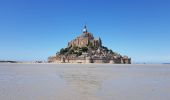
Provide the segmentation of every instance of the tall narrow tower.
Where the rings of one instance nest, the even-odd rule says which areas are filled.
[[[87,33],[87,26],[85,25],[83,29],[83,33]]]

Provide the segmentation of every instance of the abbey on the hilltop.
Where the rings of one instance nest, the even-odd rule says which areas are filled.
[[[102,46],[102,42],[100,38],[96,39],[94,39],[93,35],[87,31],[87,27],[85,26],[84,25],[83,34],[75,39],[68,43],[68,47],[76,47],[74,46],[79,47],[85,47],[89,45],[89,44],[95,47],[101,47]]]
[[[102,40],[99,38],[95,39],[91,33],[89,32],[88,31],[86,26],[84,26],[83,33],[75,39],[69,42],[68,41],[68,46],[66,48],[62,48],[59,53],[58,51],[55,56],[52,56],[48,58],[48,62],[61,63],[106,63],[123,64],[131,64],[131,58],[126,57],[128,56],[123,56],[115,52],[114,52],[106,47],[102,46]]]

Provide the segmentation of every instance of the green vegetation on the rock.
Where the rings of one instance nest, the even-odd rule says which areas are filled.
[[[88,47],[80,47],[82,48],[75,46],[73,47],[64,48],[60,49],[60,52],[59,53],[63,55],[70,54],[76,54],[77,56],[81,56],[82,54],[82,52],[87,52],[88,51]]]
[[[81,50],[82,48],[82,52],[87,52],[88,51],[88,47],[82,47]]]
[[[60,50],[60,54],[64,54],[68,52],[68,48],[63,48]]]
[[[93,50],[97,50],[98,48],[92,45],[91,41],[88,46],[80,47],[76,46],[72,47],[62,48],[59,53],[63,55],[72,54],[76,54],[77,56],[81,56],[83,52],[87,52],[90,50],[88,49]],[[107,47],[104,46],[100,47],[108,53],[115,55],[120,55],[117,53],[112,51],[112,50],[107,48]]]

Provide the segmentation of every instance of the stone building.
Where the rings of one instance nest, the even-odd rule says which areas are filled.
[[[96,39],[94,39],[93,35],[87,31],[87,27],[85,26],[84,25],[83,34],[75,39],[68,43],[68,47],[76,47],[74,46],[80,47],[84,47],[90,45],[95,47],[99,47],[102,46],[102,42],[100,38]]]
[[[120,54],[116,53],[111,50],[110,50],[102,45],[102,41],[101,38],[97,38],[97,39],[94,38],[92,33],[88,32],[87,28],[85,25],[82,34],[73,40],[69,42],[68,41],[68,46],[65,48],[63,48],[59,51],[61,52],[56,53],[56,56],[53,56],[48,58],[48,62],[59,63],[104,63],[121,64],[131,64],[131,58],[128,58],[128,56],[121,56]]]

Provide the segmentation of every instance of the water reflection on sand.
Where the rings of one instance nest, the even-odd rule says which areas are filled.
[[[170,100],[170,65],[110,65],[84,64],[86,65],[80,64],[71,64],[73,65],[67,64],[0,64],[0,100]]]
[[[103,81],[105,76],[101,76],[100,73],[94,73],[93,71],[97,69],[95,68],[81,68],[83,67],[79,68],[71,69],[68,71],[62,71],[62,73],[60,73],[60,77],[64,80],[65,80],[68,87],[73,91],[77,93],[80,98],[78,99],[85,100],[91,100],[89,99],[96,100],[100,100],[98,95],[97,92],[100,91],[102,84]]]

